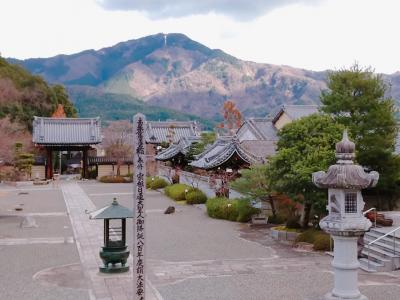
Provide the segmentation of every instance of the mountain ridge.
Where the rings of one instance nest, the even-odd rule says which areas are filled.
[[[241,60],[218,49],[211,49],[179,33],[159,34],[130,40],[96,50],[86,50],[70,55],[60,55],[48,58],[39,58],[23,60],[12,60],[53,83],[61,83],[65,85],[74,101],[74,90],[96,89],[99,93],[118,95],[122,97],[139,99],[151,106],[169,108],[214,120],[220,120],[220,108],[225,100],[233,100],[245,116],[264,116],[283,104],[319,104],[319,95],[326,87],[326,71],[314,71],[287,66],[259,63]],[[383,74],[384,78],[390,83],[392,96],[398,100],[400,96],[400,72],[392,74]]]

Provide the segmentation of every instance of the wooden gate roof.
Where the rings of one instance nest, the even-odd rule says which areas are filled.
[[[35,115],[33,122],[33,143],[46,146],[62,146],[66,145],[83,146],[101,143],[102,139],[101,133],[100,118],[58,118],[36,117]]]

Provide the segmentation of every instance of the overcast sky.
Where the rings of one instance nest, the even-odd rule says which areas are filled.
[[[36,57],[47,57],[59,54],[69,54],[88,49],[97,49],[115,44],[119,42],[161,32],[168,33],[177,32],[186,34],[191,38],[211,48],[218,48],[241,59],[274,64],[282,64],[314,70],[337,69],[350,66],[356,61],[365,66],[372,66],[377,72],[392,73],[400,70],[400,40],[399,36],[400,22],[400,1],[396,0],[1,0],[0,17],[0,52],[3,57],[27,58]]]

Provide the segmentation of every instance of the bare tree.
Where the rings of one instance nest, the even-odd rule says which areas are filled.
[[[4,161],[13,162],[14,158],[14,145],[17,143],[21,143],[24,151],[32,151],[32,136],[24,126],[16,122],[11,122],[8,118],[0,119],[0,159]]]
[[[104,136],[102,144],[103,144],[106,154],[106,155],[116,159],[117,165],[117,176],[120,176],[120,167],[125,159],[130,158],[133,154],[132,142],[133,134],[133,128],[132,124],[128,121],[116,121],[111,123],[104,131]]]

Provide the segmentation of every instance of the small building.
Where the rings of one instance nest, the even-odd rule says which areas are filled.
[[[118,162],[115,158],[104,156],[95,156],[93,157],[89,157],[88,163],[90,168],[95,171],[95,174],[97,174],[96,178],[100,178],[104,176],[117,175],[117,166]],[[132,174],[133,170],[133,158],[123,158],[120,163],[120,174],[125,175]]]
[[[274,115],[271,121],[277,130],[279,130],[287,124],[291,122],[299,119],[319,112],[320,106],[316,105],[283,105]]]
[[[101,133],[100,118],[58,118],[36,117],[35,115],[33,122],[33,142],[35,146],[43,149],[46,153],[46,167],[45,176],[47,180],[53,178],[53,166],[52,155],[53,151],[82,151],[82,178],[88,178],[88,151],[92,149],[91,146],[101,143],[102,139]]]
[[[240,142],[245,141],[256,141],[254,140],[262,141],[260,140],[267,141],[278,141],[277,133],[277,129],[274,125],[271,118],[250,118],[245,120],[239,129],[237,130],[236,135]]]
[[[199,136],[199,132],[195,121],[167,121],[163,122],[159,121],[147,121],[146,124],[145,134],[146,148],[147,161],[146,166],[147,173],[150,175],[157,175],[157,166],[155,158],[157,154],[162,150],[162,146],[168,146],[171,144],[178,143],[183,138],[194,138]]]

